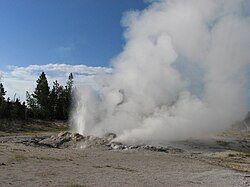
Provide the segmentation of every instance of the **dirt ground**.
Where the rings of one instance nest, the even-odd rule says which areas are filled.
[[[171,143],[185,151],[181,153],[168,153],[143,150],[132,150],[128,151],[116,150],[110,150],[104,146],[96,146],[83,149],[75,148],[66,148],[62,149],[42,147],[27,146],[20,143],[14,143],[19,139],[36,135],[33,134],[14,134],[3,134],[0,138],[0,186],[6,187],[11,186],[31,186],[64,186],[68,187],[95,186],[160,186],[206,186],[245,187],[250,186],[250,175],[249,171],[250,167],[249,144],[249,140],[245,138],[243,144],[235,145],[235,139],[230,139],[224,135],[217,139],[196,140],[194,139],[181,142]],[[42,133],[43,136],[51,135],[51,133]]]

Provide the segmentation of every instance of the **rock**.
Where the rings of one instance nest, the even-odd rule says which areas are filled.
[[[140,145],[132,145],[127,148],[132,150],[133,149],[138,149],[142,146]]]
[[[71,133],[67,131],[62,131],[64,132],[60,132],[57,136],[58,137],[66,137],[71,135],[73,133]]]
[[[82,135],[78,133],[73,133],[65,131],[64,132],[60,132],[57,136],[43,137],[38,138],[38,137],[31,138],[27,138],[17,142],[15,143],[22,143],[26,145],[37,146],[44,146],[54,148],[65,148],[73,146],[76,146],[76,143],[79,142],[85,142],[83,143],[87,146],[86,147],[101,145],[105,145],[111,142],[116,136],[114,133],[110,133],[108,134],[104,137],[103,138],[90,135],[85,137]]]
[[[110,141],[116,138],[118,136],[116,134],[112,133],[108,133],[104,135],[104,139],[105,138]]]
[[[152,151],[161,152],[168,152],[169,149],[166,147],[158,146],[146,145],[142,147],[144,148],[143,149]]]
[[[182,150],[177,148],[169,147],[158,146],[150,145],[125,145],[120,142],[111,142],[106,145],[107,146],[112,150],[121,150],[125,151],[130,150],[145,150],[157,152],[174,153],[180,153],[184,151]]]
[[[32,145],[33,146],[37,146],[39,142],[49,137],[33,137],[31,138],[25,138],[20,140],[20,139],[12,141],[15,143],[23,143],[23,144],[28,146]]]
[[[22,143],[26,145],[33,146],[44,146],[52,148],[60,148],[77,147],[77,143],[81,141],[80,147],[84,148],[88,147],[97,146],[106,146],[111,150],[120,150],[124,151],[133,150],[145,150],[158,152],[173,153],[178,153],[183,152],[183,150],[171,147],[167,147],[150,145],[126,145],[120,142],[118,142],[114,141],[117,136],[117,135],[113,133],[109,133],[102,137],[92,136],[94,135],[86,136],[86,137],[78,133],[73,133],[65,131],[60,133],[56,136],[27,138],[17,142],[15,143]]]
[[[75,141],[80,141],[86,138],[82,135],[78,133],[72,133],[70,136],[71,139]]]
[[[87,136],[86,140],[89,144],[94,145],[101,145],[105,144],[105,139],[91,135],[92,136]]]
[[[126,148],[128,147],[119,142],[112,142],[109,144],[106,145],[109,146],[111,149],[116,150],[121,150]]]
[[[56,136],[52,136],[48,138],[42,140],[37,143],[38,145],[51,147],[54,148],[63,148],[68,147],[75,144],[75,143],[84,139],[85,139],[85,137],[77,133],[72,133],[65,131],[60,133],[55,137]]]
[[[42,146],[46,146],[54,148],[59,148],[59,146],[63,144],[65,141],[63,139],[59,140],[61,139],[56,139],[53,137],[51,138],[47,138],[37,143]]]

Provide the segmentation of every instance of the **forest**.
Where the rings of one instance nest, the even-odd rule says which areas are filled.
[[[36,81],[36,85],[35,89],[32,94],[26,91],[26,101],[21,102],[19,98],[14,99],[6,98],[6,91],[2,82],[0,82],[0,119],[21,120],[35,119],[48,120],[68,120],[70,112],[70,108],[72,104],[72,100],[74,79],[72,73],[69,74],[68,79],[65,86],[59,84],[57,80],[53,82],[52,88],[49,87],[48,81],[45,73],[43,71]]]

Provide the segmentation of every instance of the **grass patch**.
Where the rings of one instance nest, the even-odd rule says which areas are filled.
[[[0,119],[0,136],[5,136],[12,133],[25,133],[44,132],[59,132],[63,131],[68,130],[69,126],[68,122],[66,121],[56,121],[36,120],[16,120],[4,119]]]
[[[39,159],[37,160],[42,160],[57,161],[62,161],[69,160],[71,159],[65,158],[60,158],[52,157],[38,156],[32,156],[29,158]]]
[[[14,156],[14,159],[17,161],[22,161],[27,159],[28,158],[23,155],[18,154]]]
[[[9,162],[7,163],[16,162],[14,161],[18,162],[27,160],[27,157],[23,155],[19,154],[17,154],[15,155],[7,161]]]
[[[86,185],[75,184],[71,184],[66,187],[86,187]]]

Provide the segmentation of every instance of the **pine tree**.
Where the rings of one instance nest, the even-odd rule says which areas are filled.
[[[53,86],[51,90],[50,90],[46,76],[44,72],[42,72],[37,81],[37,85],[33,94],[30,95],[29,92],[26,92],[27,110],[27,116],[32,118],[45,119],[50,119],[67,120],[69,115],[69,112],[72,100],[73,84],[74,83],[73,79],[73,75],[71,72],[69,75],[68,80],[65,87],[59,84],[57,80],[53,82]]]
[[[36,104],[35,100],[32,96],[27,90],[26,92],[26,96],[27,108],[30,109],[34,110],[36,108]]]
[[[6,92],[2,83],[0,83],[0,105],[5,99],[5,97],[4,97],[6,94]]]
[[[26,95],[27,109],[27,117],[30,118],[36,118],[39,116],[37,115],[36,115],[38,110],[37,105],[35,100],[32,96],[28,91],[26,91]]]
[[[6,94],[6,92],[4,88],[2,83],[0,83],[0,118],[6,118],[7,114],[6,111],[7,113],[6,107],[7,109],[7,103],[5,101],[5,97],[4,97]]]
[[[49,93],[50,95],[48,83],[46,76],[44,72],[41,73],[43,74],[41,74],[36,82],[37,82],[37,85],[33,94],[32,95],[36,102],[39,110],[39,114],[42,119],[48,119],[49,115]]]
[[[51,91],[50,94],[50,108],[51,118],[54,119],[58,119],[58,116],[62,116],[63,111],[60,107],[61,93],[63,90],[63,86],[60,85],[57,80],[54,83],[53,81],[53,86]],[[62,102],[64,102],[63,100]]]
[[[58,90],[57,96],[56,111],[56,119],[63,120],[67,119],[67,113],[65,105],[67,105],[66,101],[65,90],[63,87],[64,86],[60,86]]]
[[[22,105],[19,99],[15,99],[17,100],[14,102],[12,102],[11,113],[11,118],[14,119],[24,120],[26,117],[26,111],[25,113],[26,109],[25,102],[22,103]]]
[[[67,120],[68,119],[70,111],[70,108],[72,104],[72,96],[73,88],[74,80],[73,80],[74,78],[72,73],[70,73],[68,77],[67,86],[66,84],[65,91],[65,99],[66,99],[64,107],[65,112],[65,116]]]
[[[74,80],[73,81],[74,78],[72,73],[70,73],[68,77],[68,79],[66,88],[70,94],[72,92]]]

